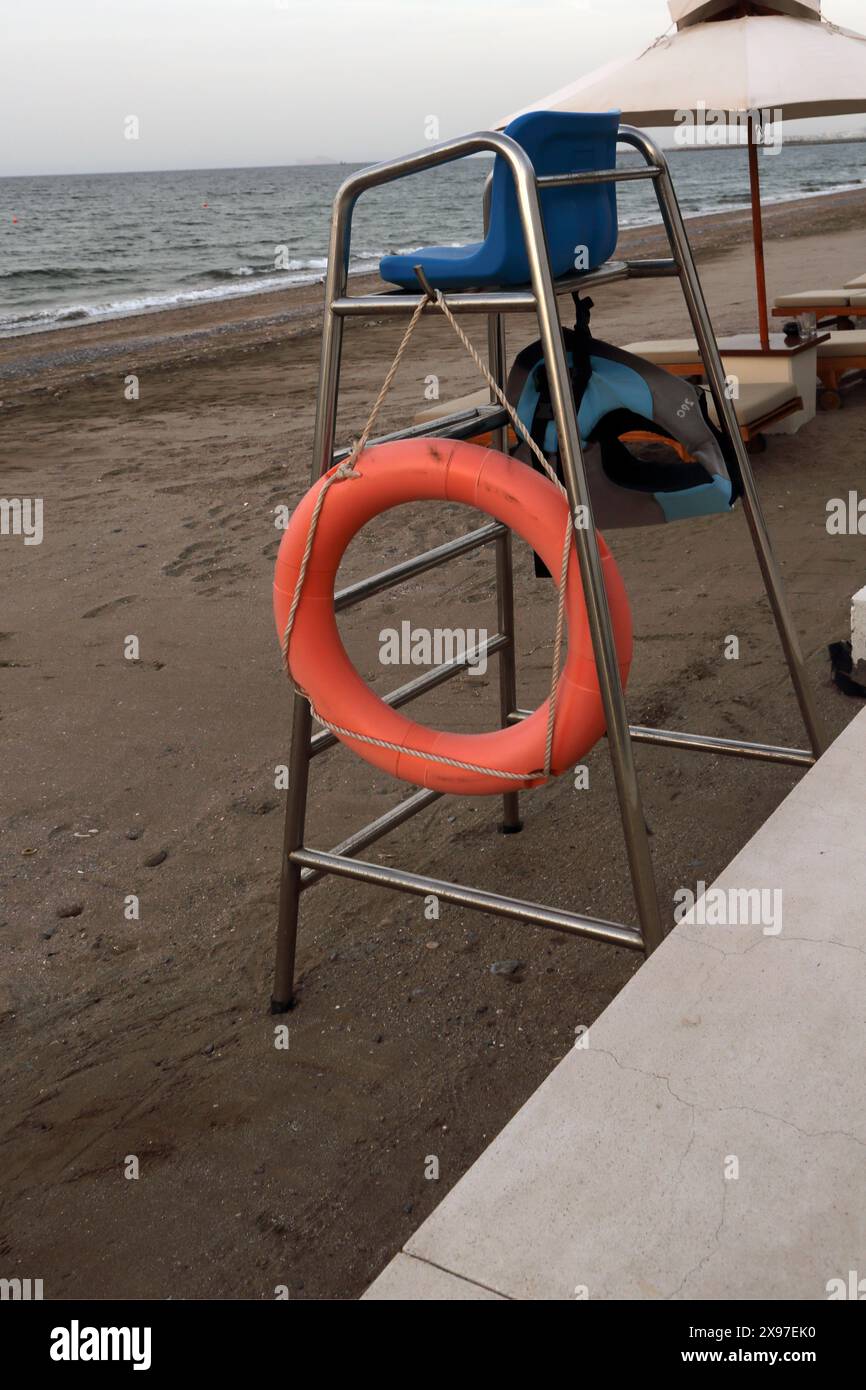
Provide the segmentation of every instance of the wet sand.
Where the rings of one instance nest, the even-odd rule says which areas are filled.
[[[4,798],[0,822],[3,1276],[43,1277],[46,1298],[271,1298],[280,1284],[296,1299],[356,1297],[639,965],[638,956],[445,907],[438,922],[425,919],[423,900],[328,880],[304,897],[299,952],[300,1006],[282,1021],[267,1015],[282,827],[275,771],[287,758],[289,700],[270,615],[275,506],[301,496],[309,473],[321,289],[309,289],[0,343],[3,495],[44,497],[45,539],[38,548],[4,536],[0,660]],[[804,738],[741,513],[728,518],[608,536],[631,596],[637,640],[628,701],[634,721],[795,744]],[[523,797],[524,833],[502,838],[497,799],[444,800],[366,853],[370,858],[615,918],[634,920],[609,766],[603,744],[590,757],[590,792],[574,792],[570,779]],[[825,501],[864,488],[866,389],[794,437],[778,436],[754,463],[824,720],[835,734],[860,708],[831,686],[825,645],[847,634],[849,595],[864,582],[862,537],[827,536]],[[639,748],[639,765],[662,901],[721,870],[797,780],[793,770]],[[382,596],[341,623],[354,662],[381,690],[409,678],[409,668],[383,672],[377,661],[379,630],[401,623],[493,628],[492,555],[483,551]],[[770,291],[838,283],[866,270],[862,193],[768,210]],[[404,789],[339,749],[313,764],[309,843],[326,848],[394,802]],[[736,213],[691,226],[718,332],[754,325],[748,218]],[[343,570],[346,583],[467,528],[457,508],[418,507],[389,514],[352,543]],[[687,330],[675,281],[616,284],[596,293],[595,332],[616,343]],[[443,323],[421,329],[382,422],[396,426],[424,406],[424,378],[439,375],[443,398],[475,388],[474,368]],[[555,605],[521,544],[516,547],[520,704],[545,696]],[[401,325],[369,319],[348,326],[341,440],[357,430],[397,345]],[[415,708],[430,723],[468,730],[494,726],[499,714],[495,671],[436,690]],[[659,254],[654,232],[623,238],[628,254]],[[509,353],[536,334],[529,319],[509,330]],[[140,400],[124,399],[124,376],[140,376]],[[740,637],[740,660],[724,660],[727,635]],[[504,959],[523,962],[510,978],[489,969]],[[439,1157],[439,1181],[425,1179],[428,1156]],[[274,1046],[279,1023],[288,1024],[289,1049]],[[124,659],[128,637],[139,639],[139,660]],[[138,1180],[123,1176],[129,1155],[139,1158]]]

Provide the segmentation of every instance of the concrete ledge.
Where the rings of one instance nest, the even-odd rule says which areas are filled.
[[[421,1227],[369,1292],[387,1287],[389,1297],[438,1298],[432,1278],[404,1262],[407,1254],[509,1299],[827,1299],[829,1281],[866,1276],[866,1119],[863,1060],[866,1047],[866,714],[863,710],[718,879],[712,889],[781,891],[781,924],[701,926],[684,920],[584,1036],[589,1045],[574,1048]]]

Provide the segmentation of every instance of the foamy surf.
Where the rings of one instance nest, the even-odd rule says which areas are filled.
[[[18,315],[0,315],[0,336],[7,337],[81,324],[86,321],[95,322],[169,310],[199,303],[278,292],[290,287],[321,282],[327,262],[323,260],[314,270],[295,271],[291,269],[258,279],[253,268],[248,267],[225,273],[231,278],[200,289],[181,289],[133,296],[89,304],[72,304],[35,310]],[[354,268],[350,274],[368,273],[378,267],[378,259],[368,265]]]
[[[0,204],[15,214],[0,226],[0,337],[11,337],[281,291],[322,281],[326,269],[325,248],[330,205],[349,165],[295,168],[203,171],[0,180]],[[436,171],[436,179],[418,178],[395,191],[382,189],[359,201],[354,217],[356,239],[350,275],[375,272],[384,253],[409,253],[431,243],[463,245],[480,237],[480,199],[487,166],[482,159]],[[765,206],[862,188],[864,180],[850,177],[862,164],[863,144],[786,145],[779,158],[761,160]],[[739,149],[668,152],[682,211],[687,218],[748,208],[748,169]],[[617,196],[622,229],[654,226],[660,222],[654,200],[636,186],[624,185]]]

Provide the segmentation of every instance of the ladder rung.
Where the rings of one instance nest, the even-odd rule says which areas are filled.
[[[507,422],[508,413],[498,404],[489,407],[479,406],[423,423],[414,425],[370,440],[367,447],[372,448],[382,444],[417,438],[463,439],[472,438],[477,434],[495,429]],[[336,465],[345,460],[352,452],[351,446],[340,449],[332,454],[332,464]]]
[[[388,811],[344,840],[331,851],[332,855],[353,856],[443,796],[437,789],[423,789],[404,799]],[[301,888],[305,889],[321,878],[325,871],[321,869],[305,868],[301,874]]]
[[[355,879],[375,885],[423,896],[433,894],[442,901],[511,919],[639,950],[644,949],[641,933],[635,928],[475,888],[405,871],[396,867],[376,864],[326,852],[303,848],[291,852],[289,859],[305,868]]]
[[[382,591],[394,587],[408,579],[437,567],[459,556],[486,545],[507,534],[507,528],[499,522],[492,522],[358,582],[338,592],[335,596],[334,607],[337,612],[347,609]]]
[[[493,655],[511,645],[511,639],[500,633],[461,655],[432,669],[384,696],[382,701],[393,708],[399,708],[444,683],[465,669],[481,655]],[[331,747],[339,740],[327,729],[311,738],[309,755],[313,757]]]
[[[645,726],[629,725],[630,737],[634,742],[658,746],[674,747],[722,756],[731,756],[803,767],[813,766],[816,761],[815,755],[808,750],[693,733],[686,731],[674,731]],[[518,708],[509,715],[509,722],[516,723],[529,717],[534,711]]]

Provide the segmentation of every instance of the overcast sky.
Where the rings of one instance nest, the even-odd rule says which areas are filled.
[[[442,138],[493,123],[496,119],[616,57],[626,55],[669,28],[666,0],[0,0],[3,45],[0,51],[0,175],[284,164],[320,157],[367,161],[407,151],[425,143],[425,118],[436,115]],[[840,25],[866,30],[866,0],[825,0],[825,14]],[[790,128],[816,130],[865,128],[866,118],[849,117]],[[132,115],[139,121],[139,139],[124,138],[125,120]]]

